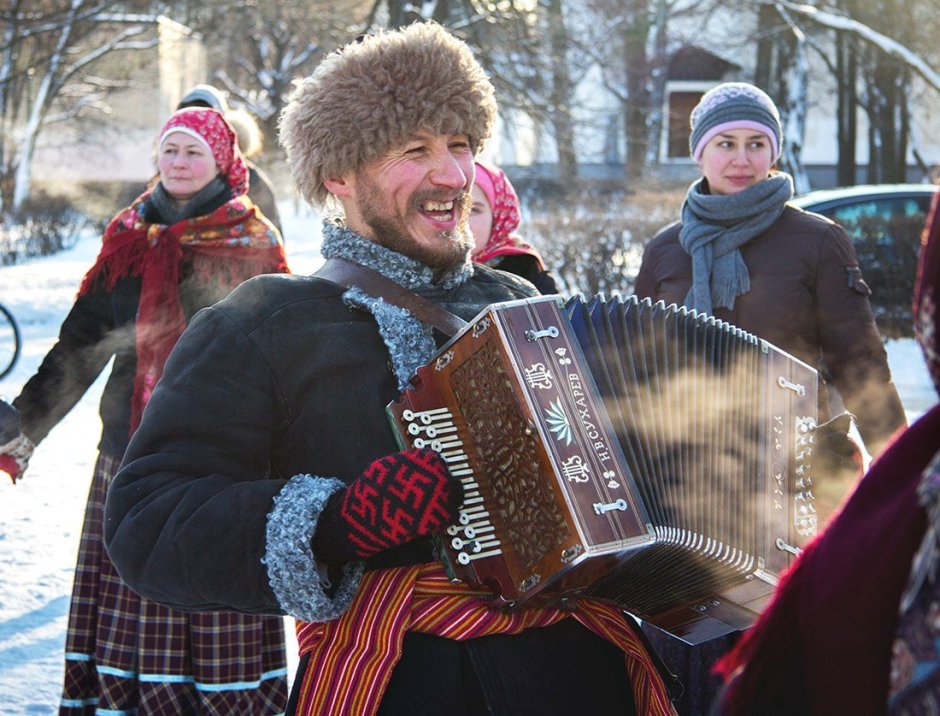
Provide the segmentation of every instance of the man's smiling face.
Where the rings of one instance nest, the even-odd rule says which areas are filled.
[[[348,226],[370,240],[437,269],[447,269],[465,262],[474,242],[468,224],[471,201],[470,189],[474,178],[474,158],[467,135],[436,135],[420,132],[410,140],[391,149],[347,179],[348,201],[344,202]]]

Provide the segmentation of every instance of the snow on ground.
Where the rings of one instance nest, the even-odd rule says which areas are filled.
[[[84,510],[101,429],[97,407],[107,374],[107,369],[67,417],[51,432],[36,451],[24,479],[15,486],[0,472],[0,714],[56,714],[63,672],[64,641],[72,578]],[[0,382],[0,397],[12,401],[54,343],[61,324],[73,302],[81,278],[93,262],[101,242],[96,234],[82,236],[73,249],[54,256],[35,259],[20,265],[0,268],[0,301],[11,310],[20,325],[24,341],[23,355],[13,373]],[[317,216],[286,201],[280,210],[284,227],[289,264],[296,273],[313,273],[323,260],[319,256],[320,222]],[[292,620],[285,621],[291,677],[296,664]]]
[[[37,449],[24,480],[14,487],[0,478],[0,714],[56,714],[63,669],[64,639],[71,582],[85,500],[92,472],[100,426],[96,408],[104,382],[101,378]],[[98,248],[98,237],[91,234],[82,237],[73,249],[54,256],[36,259],[17,266],[0,268],[0,301],[10,308],[21,324],[26,347],[15,373],[0,382],[0,396],[12,400],[56,339],[57,331],[72,302],[81,277],[92,263]],[[889,361],[910,420],[915,419],[937,401],[918,348],[912,339],[888,342]],[[310,273],[319,266],[319,219],[313,213],[284,201],[281,208],[290,265],[296,273]],[[286,622],[291,675],[296,664],[292,624]]]

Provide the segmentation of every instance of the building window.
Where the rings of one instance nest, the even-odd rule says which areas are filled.
[[[689,118],[691,112],[703,95],[704,91],[673,91],[668,94],[666,159],[689,158],[689,137],[691,132]]]

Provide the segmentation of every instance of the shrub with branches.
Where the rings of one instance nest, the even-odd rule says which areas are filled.
[[[0,265],[12,265],[25,258],[52,254],[72,247],[81,231],[88,226],[88,219],[83,213],[76,209],[67,197],[52,196],[36,190],[15,214],[6,215],[0,226]]]
[[[634,193],[582,191],[561,201],[553,200],[534,202],[528,207],[531,215],[523,224],[525,238],[541,252],[547,264],[557,277],[562,294],[571,295],[581,293],[590,296],[598,293],[627,295],[631,293],[646,243],[664,226],[676,220],[685,190],[667,189]]]

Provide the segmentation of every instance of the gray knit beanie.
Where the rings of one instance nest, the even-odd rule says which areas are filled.
[[[224,114],[228,111],[228,105],[224,95],[216,88],[207,84],[197,84],[188,92],[183,97],[177,106],[177,109],[195,106],[203,106],[215,109]]]
[[[419,130],[435,134],[467,134],[474,154],[478,153],[491,133],[497,111],[493,86],[467,45],[434,22],[425,22],[367,36],[326,56],[312,74],[297,84],[279,118],[279,141],[285,150],[292,175],[300,194],[311,203],[321,203],[329,196],[323,180],[344,176],[381,157],[390,148],[410,140]]]
[[[772,143],[773,163],[779,159],[782,147],[782,128],[779,113],[774,103],[766,93],[752,84],[741,82],[731,82],[721,84],[707,91],[692,111],[690,118],[691,125],[690,148],[692,158],[699,162],[704,146],[714,137],[722,132],[734,129],[752,129],[766,134]]]

